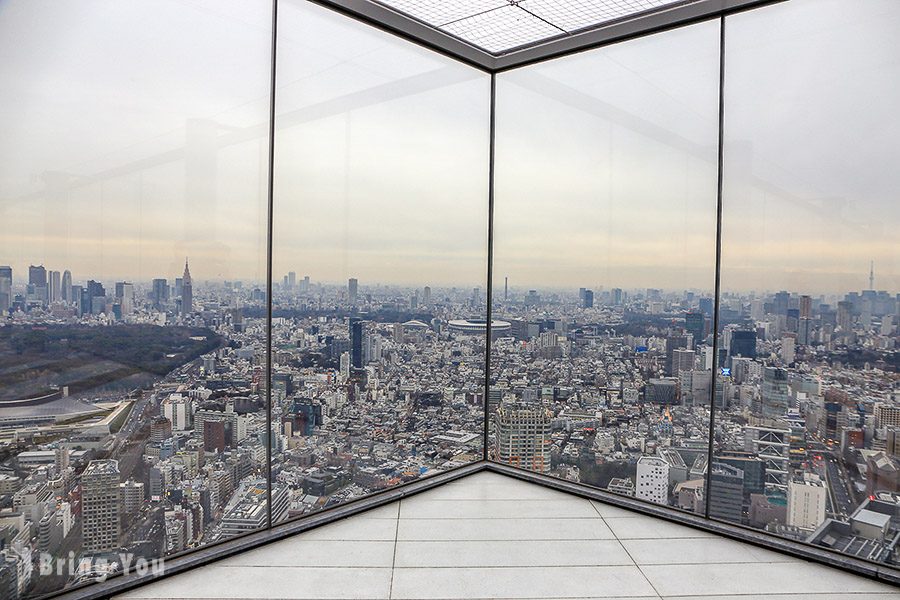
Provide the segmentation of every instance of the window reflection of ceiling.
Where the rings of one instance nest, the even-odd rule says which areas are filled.
[[[461,39],[479,48],[495,55],[612,22],[678,4],[684,4],[695,0],[375,0],[383,5],[423,22],[430,26]]]

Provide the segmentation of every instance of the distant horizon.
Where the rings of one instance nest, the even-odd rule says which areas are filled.
[[[630,293],[656,289],[665,294],[682,294],[693,293],[705,297],[714,297],[713,289],[664,287],[656,285],[583,285],[579,284],[563,285],[518,284],[510,283],[509,290],[520,295],[532,290],[557,294],[576,293],[582,288],[594,291],[595,295],[615,289]],[[105,275],[101,276],[91,275],[79,277],[77,271],[63,268],[55,269],[42,264],[30,264],[23,267],[0,263],[0,267],[13,266],[13,286],[28,285],[27,273],[30,266],[43,266],[47,271],[72,272],[74,285],[93,280],[107,285],[121,282],[152,285],[152,280],[161,278],[171,282],[183,276],[181,269],[176,276],[146,276],[140,278]],[[864,286],[830,290],[808,290],[779,286],[763,289],[748,289],[722,288],[722,295],[753,295],[764,296],[783,291],[798,295],[821,296],[837,296],[870,290],[887,293],[892,296],[900,293],[877,285],[877,275],[875,288]],[[486,281],[462,283],[380,281],[356,277],[360,291],[373,288],[396,288],[413,290],[429,287],[435,290],[457,289],[463,291],[470,291],[476,287],[485,292]],[[212,278],[204,277],[201,270],[191,264],[191,272],[194,285],[223,285],[227,282],[240,282],[245,289],[266,286],[266,279],[233,277],[225,278]],[[310,277],[310,285],[345,288],[348,280],[320,280]],[[495,298],[504,291],[504,279],[495,279],[493,289]],[[285,274],[273,276],[273,286],[281,287]],[[295,270],[298,285],[307,275]]]

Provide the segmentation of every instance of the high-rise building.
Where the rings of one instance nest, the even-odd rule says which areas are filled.
[[[785,364],[789,365],[794,362],[795,357],[796,337],[794,334],[785,334],[782,338],[781,342],[782,346],[782,359]]]
[[[362,351],[363,337],[363,323],[361,319],[357,318],[351,318],[349,325],[351,352],[351,366],[356,369],[361,369],[363,365]]]
[[[681,372],[693,370],[695,361],[696,354],[694,350],[684,349],[677,349],[673,352],[672,365],[672,377],[678,377]]]
[[[669,467],[669,463],[662,458],[654,456],[642,456],[637,463],[636,472],[635,497],[642,500],[664,505],[668,504]]]
[[[193,313],[193,304],[192,281],[187,259],[186,259],[182,283],[181,298],[182,314],[187,315]]]
[[[83,548],[86,553],[100,553],[114,551],[119,545],[120,527],[119,510],[120,474],[118,460],[91,460],[82,474],[82,522]]]
[[[140,509],[145,499],[145,485],[141,482],[137,482],[130,478],[128,481],[119,485],[121,504],[123,514],[130,515],[136,515]]]
[[[287,286],[289,290],[294,290],[296,286],[296,272],[291,271],[288,273],[288,277]]]
[[[169,300],[169,289],[168,280],[159,278],[153,280],[152,285],[151,300],[155,308],[159,309],[165,306]]]
[[[787,370],[777,367],[766,367],[763,374],[763,380],[761,388],[761,410],[757,411],[758,416],[774,419],[779,418],[786,414],[790,405],[790,390]]]
[[[746,330],[737,330],[732,332],[729,351],[729,357],[737,356],[754,359],[757,357],[757,338],[756,331]]]
[[[799,316],[802,320],[804,318],[808,319],[812,317],[812,298],[808,295],[801,295],[799,301]]]
[[[742,511],[744,495],[743,491],[744,475],[743,471],[734,466],[718,462],[713,462],[710,469],[710,478],[711,494],[709,499],[710,505],[710,517],[738,523],[742,521]]]
[[[8,311],[12,304],[13,295],[12,294],[12,268],[9,266],[0,266],[0,316],[7,311]]]
[[[594,304],[594,294],[592,290],[586,289],[583,296],[582,301],[582,305],[585,309],[589,308],[593,308]]]
[[[838,302],[837,319],[837,324],[842,333],[847,333],[852,331],[852,319],[853,303],[848,301]]]
[[[494,417],[495,449],[495,457],[498,462],[545,474],[550,472],[551,426],[552,414],[538,404],[510,403],[504,402],[499,407]]]
[[[61,273],[58,271],[54,271],[48,271],[48,301],[51,303],[58,302],[61,298]]]
[[[117,302],[119,303],[122,316],[130,315],[133,311],[134,307],[134,287],[132,283],[128,282],[117,282],[115,290]]]
[[[93,280],[89,280],[86,287],[82,289],[81,309],[84,314],[99,314],[104,312],[106,308],[106,291],[102,284]]]
[[[696,312],[692,311],[685,314],[685,329],[687,333],[691,334],[692,338],[692,349],[703,343],[706,337],[706,316],[701,312]]]
[[[348,299],[351,304],[356,304],[358,297],[358,280],[355,278],[350,278],[348,281]]]
[[[49,300],[48,293],[47,270],[42,266],[29,266],[29,267],[29,273],[28,294],[35,300],[46,306]]]
[[[825,483],[818,475],[811,473],[803,473],[802,476],[788,481],[787,510],[787,525],[797,527],[804,530],[813,531],[825,520],[827,491]]]
[[[60,297],[63,302],[70,303],[73,301],[72,294],[72,276],[70,270],[65,270],[62,275],[60,290]]]
[[[431,298],[432,291],[429,286],[425,286],[423,292],[422,301],[423,305],[427,306],[431,306],[432,296]]]

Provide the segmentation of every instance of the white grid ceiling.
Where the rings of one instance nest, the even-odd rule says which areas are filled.
[[[463,40],[492,54],[502,54],[511,50],[639,14],[676,4],[682,4],[692,0],[376,0],[380,3]]]

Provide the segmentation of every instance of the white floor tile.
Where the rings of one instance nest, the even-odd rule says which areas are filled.
[[[885,584],[820,565],[809,563],[760,563],[752,564],[739,564],[655,565],[641,567],[644,573],[662,596],[759,594],[813,594],[833,592],[892,592],[896,590]]]
[[[278,566],[303,567],[391,567],[393,563],[394,541],[358,541],[312,540],[297,536],[233,556],[216,563],[217,566]]]
[[[341,540],[364,541],[394,541],[396,534],[398,521],[389,519],[359,519],[352,517],[347,519],[323,526],[297,535],[307,540]]]
[[[636,567],[618,566],[604,567],[504,568],[453,568],[395,569],[392,597],[398,599],[513,598],[571,598],[629,596],[654,596],[654,590]]]
[[[642,513],[635,511],[629,510],[613,505],[592,500],[590,501],[602,517],[607,518],[617,518],[642,517],[647,516]]]
[[[595,517],[580,519],[472,519],[403,519],[399,520],[398,540],[438,541],[459,540],[571,540],[588,539],[607,540],[616,538],[603,520]]]
[[[573,496],[564,492],[505,477],[499,476],[499,480],[492,478],[486,478],[470,483],[467,479],[450,483],[421,494],[422,498],[433,500],[478,500],[482,499],[503,500],[571,500]]]
[[[128,598],[163,599],[170,600],[212,598],[230,599],[234,598],[273,599],[313,599],[388,598],[390,593],[391,569],[296,568],[278,567],[218,567],[213,565],[169,578],[137,589],[116,598],[123,600]]]
[[[673,538],[715,538],[715,535],[701,530],[681,525],[653,517],[642,516],[634,518],[614,518],[604,519],[618,539],[650,539]]]
[[[794,593],[786,594],[717,595],[709,596],[665,596],[663,600],[892,600],[900,597],[900,592],[886,592],[884,593],[836,593],[798,594]]]
[[[581,518],[596,517],[597,513],[587,500],[571,497],[565,499],[548,501],[486,500],[432,500],[422,497],[416,497],[401,501],[400,512],[400,519],[470,518],[492,519],[513,518]]]
[[[366,511],[354,516],[364,519],[397,519],[399,515],[399,510],[400,502],[398,501],[372,509]]]
[[[395,567],[532,567],[634,565],[633,561],[617,540],[592,540],[588,541],[462,541],[440,542],[397,542]]]
[[[666,564],[765,562],[802,562],[798,559],[785,554],[765,550],[755,546],[723,538],[672,538],[662,542],[658,539],[623,539],[620,541],[638,565]]]

